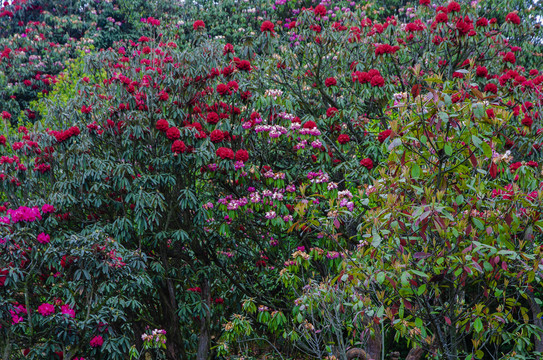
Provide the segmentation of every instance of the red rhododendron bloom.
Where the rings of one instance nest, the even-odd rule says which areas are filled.
[[[489,118],[495,118],[495,114],[493,109],[488,109],[487,108],[486,113]]]
[[[215,112],[210,112],[209,114],[208,112],[206,119],[207,123],[214,125],[218,123],[219,121],[219,115]]]
[[[325,6],[323,5],[317,5],[314,10],[314,14],[322,17],[326,15],[327,11]]]
[[[522,125],[529,127],[531,127],[533,125],[533,121],[531,117],[527,116],[525,116],[522,121],[521,120]]]
[[[250,72],[251,70],[251,65],[249,61],[247,60],[242,60],[235,66],[241,71],[245,71]]]
[[[427,6],[430,5],[431,1],[430,3],[430,0],[419,0],[419,5],[423,6]]]
[[[522,166],[522,163],[520,162],[517,162],[510,164],[509,168],[510,168],[511,173],[513,173],[517,170]]]
[[[489,92],[495,94],[497,93],[497,85],[493,83],[489,83],[485,85],[484,90],[485,92]]]
[[[517,13],[513,12],[512,12],[508,14],[505,19],[506,21],[516,25],[519,25],[521,21],[520,18]]]
[[[447,12],[459,12],[461,9],[460,5],[457,2],[453,1],[447,5]]]
[[[221,147],[216,150],[216,155],[220,157],[222,159],[234,159],[234,153],[232,149],[224,147]]]
[[[0,145],[1,145],[5,146],[7,141],[6,137],[4,135],[0,135]]]
[[[338,137],[337,141],[341,144],[345,144],[349,142],[350,142],[350,136],[347,134],[340,134]]]
[[[224,46],[223,53],[223,55],[225,55],[229,53],[234,53],[234,48],[232,44],[228,43]]]
[[[182,153],[184,153],[186,149],[186,146],[184,142],[180,140],[175,140],[172,145],[171,148],[172,152],[177,154]]]
[[[525,164],[530,167],[536,168],[538,167],[538,163],[534,161],[530,161]]]
[[[273,33],[274,31],[274,24],[270,21],[264,21],[261,26],[261,32],[269,32]]]
[[[328,107],[326,114],[328,118],[330,118],[336,115],[338,111],[338,109],[334,107],[330,107],[329,109]]]
[[[1,113],[3,119],[7,120],[11,119],[12,115],[8,112],[6,111],[2,111],[2,115]]]
[[[335,86],[337,85],[337,81],[334,77],[330,77],[325,80],[325,86],[328,87]]]
[[[223,96],[228,94],[229,96],[231,93],[229,87],[225,84],[218,84],[216,88],[217,93],[218,93]]]
[[[486,67],[482,66],[478,66],[476,70],[476,76],[481,77],[486,77],[488,75],[488,71]]]
[[[382,143],[391,135],[392,131],[393,130],[388,129],[383,131],[378,135],[378,140],[381,144]]]
[[[489,25],[489,23],[487,19],[483,17],[483,18],[478,19],[476,22],[476,26],[479,27],[485,27]]]
[[[170,127],[166,132],[166,136],[171,140],[175,140],[180,138],[180,130],[176,127]]]
[[[103,345],[104,341],[102,337],[103,336],[96,336],[90,340],[90,346],[94,348],[100,347]]]
[[[159,100],[164,101],[168,100],[169,99],[169,95],[166,91],[162,90],[163,91],[160,91],[158,95],[159,95]]]
[[[235,160],[245,162],[248,160],[249,156],[249,152],[243,149],[239,149],[235,154]]]
[[[169,124],[167,120],[163,119],[159,119],[156,124],[156,129],[162,132],[166,132],[169,128]]]
[[[370,83],[373,87],[383,87],[385,83],[385,81],[383,77],[379,75],[378,75],[371,78]]]
[[[442,12],[441,12],[437,14],[435,20],[438,23],[444,23],[448,22],[448,15],[446,13]]]
[[[84,114],[88,114],[92,112],[92,106],[87,106],[83,105],[81,108],[81,112]]]
[[[194,30],[205,29],[205,24],[203,20],[195,20],[193,24],[193,28]]]
[[[308,121],[303,124],[303,128],[310,129],[316,128],[317,126],[315,122],[313,121]]]
[[[510,62],[508,63],[514,64],[516,62],[516,58],[513,52],[507,52],[503,57],[503,61],[506,62]]]
[[[224,134],[221,130],[217,129],[215,130],[213,130],[209,135],[210,139],[213,143],[217,143],[222,141],[224,138]]]
[[[370,170],[373,168],[373,161],[369,158],[365,158],[360,161],[360,165]]]

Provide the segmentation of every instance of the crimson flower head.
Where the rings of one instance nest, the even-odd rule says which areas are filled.
[[[507,23],[508,22],[516,25],[520,25],[521,20],[520,19],[520,18],[516,12],[512,12],[508,14],[505,19]]]
[[[166,136],[171,140],[176,140],[180,138],[180,130],[176,127],[170,127],[166,132]]]
[[[503,61],[506,62],[510,62],[508,63],[514,64],[516,62],[516,58],[513,52],[507,52],[503,57]]]
[[[193,28],[194,30],[205,29],[205,22],[204,24],[203,20],[195,20],[193,24]]]
[[[4,135],[0,135],[0,145],[5,146],[7,141],[6,137]]]
[[[247,150],[241,149],[235,153],[235,160],[245,162],[248,160],[249,156],[249,154]]]
[[[337,81],[334,77],[330,77],[325,80],[325,86],[328,87],[335,86],[337,85]]]
[[[378,140],[381,144],[382,143],[391,135],[392,131],[393,130],[388,129],[383,131],[378,135]]]
[[[527,116],[525,116],[522,121],[521,120],[522,125],[529,127],[531,127],[533,125],[533,121],[531,117]]]
[[[234,159],[234,153],[232,149],[224,147],[221,147],[217,149],[216,154],[218,156],[222,159]]]
[[[229,53],[234,53],[234,48],[232,44],[228,43],[224,46],[223,53],[223,55],[225,55]]]
[[[311,121],[308,121],[303,124],[303,128],[308,129],[312,129],[317,127],[316,123],[315,122],[310,120]]]
[[[11,119],[12,115],[8,112],[6,111],[2,111],[2,113],[1,114],[3,119],[7,120]]]
[[[267,20],[263,22],[261,26],[261,32],[269,32],[273,33],[274,31],[274,24],[270,21]]]
[[[250,72],[251,70],[251,65],[249,61],[247,60],[242,60],[235,66],[241,71],[245,71]]]
[[[209,112],[206,119],[207,123],[214,125],[218,123],[219,121],[219,115],[215,112]]]
[[[328,118],[330,118],[336,115],[338,111],[338,109],[334,107],[330,107],[329,109],[328,107],[326,114]]]
[[[145,36],[141,36],[139,39],[139,42],[143,43],[145,42],[149,42],[150,40],[151,39]]]
[[[338,137],[337,141],[341,144],[345,144],[349,142],[350,142],[350,136],[347,134],[340,134]]]
[[[456,2],[455,1],[451,1],[447,6],[447,10],[449,13],[452,12],[459,12],[461,9],[460,5]]]
[[[92,106],[87,106],[83,105],[81,108],[81,112],[84,114],[88,114],[92,112]]]
[[[487,19],[483,17],[483,18],[478,19],[476,22],[476,26],[479,27],[486,27],[490,24],[489,23]]]
[[[488,109],[487,108],[486,113],[489,118],[495,118],[495,114],[493,109]]]
[[[419,0],[419,5],[423,6],[427,6],[430,5],[430,0]]]
[[[444,23],[448,22],[448,17],[447,13],[443,12],[439,12],[436,16],[435,21],[438,23]]]
[[[186,149],[186,146],[184,142],[180,140],[175,140],[172,145],[171,149],[173,153],[179,154],[180,153],[184,153]]]
[[[224,134],[221,130],[217,129],[211,132],[209,136],[211,141],[214,143],[216,143],[221,142],[224,138]]]
[[[162,90],[163,91],[160,91],[158,95],[159,95],[159,100],[164,101],[168,100],[169,99],[169,95],[166,91]]]
[[[163,119],[159,119],[161,120],[158,120],[155,127],[156,127],[156,129],[162,132],[166,132],[169,128],[169,124],[167,120]]]
[[[479,77],[486,77],[488,75],[488,71],[486,67],[482,66],[478,66],[476,70],[476,76]]]
[[[360,161],[360,165],[364,167],[369,170],[371,170],[373,167],[373,161],[369,158],[365,158]]]
[[[230,95],[231,93],[229,87],[225,84],[218,84],[216,88],[217,93],[218,93],[223,96],[227,94]]]
[[[487,85],[486,83],[484,90],[485,92],[489,92],[495,94],[497,93],[497,85],[493,83],[488,83]]]
[[[319,5],[315,7],[314,12],[315,15],[323,17],[324,16],[325,16],[327,11],[325,6],[323,5]]]

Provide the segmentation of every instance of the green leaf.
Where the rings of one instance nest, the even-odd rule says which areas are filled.
[[[484,153],[484,154],[487,158],[491,158],[492,156],[492,150],[490,146],[486,142],[482,142],[484,143],[481,143],[481,147]]]
[[[414,179],[418,179],[419,178],[421,174],[421,170],[419,165],[417,164],[412,165],[411,174]]]
[[[453,151],[452,147],[448,144],[446,144],[444,148],[445,153],[449,156],[452,156]]]
[[[484,327],[483,326],[482,320],[479,318],[477,318],[473,324],[473,329],[474,327],[475,331],[479,333],[483,331]]]

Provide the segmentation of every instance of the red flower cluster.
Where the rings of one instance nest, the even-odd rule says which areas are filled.
[[[205,29],[205,24],[203,20],[195,20],[193,24],[193,28],[194,30]]]
[[[80,134],[80,129],[76,126],[72,127],[68,129],[63,131],[50,131],[50,135],[54,136],[59,143],[65,141],[73,136],[76,136]]]
[[[385,54],[393,54],[397,52],[400,49],[399,46],[393,46],[389,44],[379,44],[381,45],[377,45],[375,49],[375,55],[377,56]]]
[[[336,115],[338,111],[338,109],[334,107],[330,107],[329,109],[328,107],[326,114],[328,118],[330,118]]]
[[[180,130],[176,127],[171,127],[166,131],[166,135],[168,139],[172,140],[176,140],[180,138]]]
[[[274,24],[270,21],[264,21],[261,26],[261,32],[269,32],[273,33],[274,31]]]
[[[370,170],[373,168],[373,161],[369,158],[365,158],[360,161],[360,165]]]
[[[314,10],[314,14],[317,16],[321,16],[322,17],[326,15],[327,11],[325,6],[323,5],[317,5]]]
[[[303,128],[308,129],[312,129],[317,127],[316,123],[313,121],[308,121],[303,124]]]
[[[326,79],[325,80],[325,86],[328,87],[335,86],[337,85],[337,81],[334,77],[330,77]]]
[[[505,19],[507,23],[508,22],[516,25],[520,25],[521,20],[517,13],[513,12],[512,12],[508,14]]]
[[[341,144],[345,144],[349,142],[350,142],[350,136],[347,134],[340,134],[338,137],[337,141]]]
[[[218,143],[225,139],[223,138],[225,137],[223,131],[216,129],[217,130],[213,130],[209,135],[210,139],[213,143]]]
[[[177,154],[182,153],[184,153],[186,149],[186,146],[184,142],[180,140],[175,140],[172,145],[171,148],[172,152]]]
[[[224,147],[221,147],[217,149],[216,154],[218,156],[222,159],[234,159],[234,153],[232,149]]]
[[[370,83],[371,86],[376,87],[380,87],[384,86],[385,82],[384,78],[381,75],[379,71],[375,69],[372,69],[367,72],[363,72],[357,71],[351,74],[353,82],[357,81],[362,84]]]
[[[162,131],[160,132],[165,132],[169,129],[169,125],[168,121],[164,119],[159,119],[161,120],[158,120],[155,126],[157,130]]]
[[[383,131],[378,135],[378,140],[381,144],[382,143],[391,135],[392,131],[393,130],[388,129]]]
[[[235,160],[245,162],[248,160],[249,156],[249,154],[247,150],[241,149],[235,153]]]

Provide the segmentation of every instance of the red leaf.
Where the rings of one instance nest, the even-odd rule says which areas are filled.
[[[490,175],[494,180],[497,176],[497,167],[496,163],[492,161],[490,167]]]
[[[411,90],[411,93],[413,97],[417,97],[420,93],[421,87],[419,84],[417,84],[413,86]]]
[[[472,150],[470,148],[469,152],[470,150],[470,161],[473,167],[477,167],[477,160]]]
[[[447,324],[450,326],[452,323],[449,317],[445,316],[444,318]]]
[[[506,262],[504,260],[501,265],[502,269],[505,271],[509,270],[508,269],[508,266]]]

